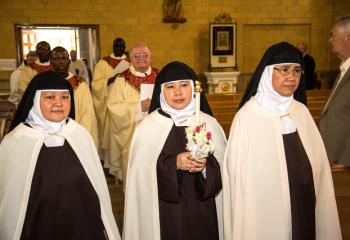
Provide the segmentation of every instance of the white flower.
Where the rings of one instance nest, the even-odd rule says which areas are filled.
[[[197,159],[208,157],[209,154],[213,153],[214,149],[214,145],[212,141],[212,136],[211,132],[207,131],[205,123],[202,124],[202,125],[194,127],[188,127],[185,129],[187,141],[186,149],[191,152],[192,156],[192,158]]]

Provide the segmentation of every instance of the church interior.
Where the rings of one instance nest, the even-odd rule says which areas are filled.
[[[331,25],[335,17],[350,14],[350,1],[346,0],[234,0],[182,0],[181,14],[173,19],[167,17],[163,0],[72,0],[0,0],[0,34],[0,99],[2,108],[1,121],[6,120],[15,109],[5,105],[10,92],[10,76],[14,69],[19,66],[28,50],[36,50],[31,44],[45,39],[45,34],[40,38],[32,32],[36,29],[54,29],[58,30],[73,29],[75,33],[68,44],[78,51],[80,57],[88,58],[91,71],[99,59],[112,53],[112,41],[119,36],[125,40],[127,51],[132,46],[139,43],[146,43],[152,51],[152,66],[160,69],[169,62],[177,60],[186,63],[195,70],[201,82],[215,116],[228,136],[231,124],[247,84],[265,50],[274,43],[286,41],[294,45],[304,41],[308,46],[308,53],[315,59],[317,79],[319,83],[318,89],[307,91],[308,107],[314,120],[318,124],[321,111],[327,101],[331,85],[338,74],[340,61],[331,51],[329,41]],[[332,172],[343,239],[350,239],[350,169],[332,171]],[[122,228],[124,200],[122,185],[107,175],[107,180],[112,200],[112,204],[118,227]],[[220,40],[213,32],[213,24],[229,26],[230,30],[223,37],[222,48],[228,47],[229,57],[215,59],[211,50],[214,40],[218,45]],[[49,37],[58,45],[63,43],[58,32]],[[31,40],[23,39],[27,30],[34,36]]]

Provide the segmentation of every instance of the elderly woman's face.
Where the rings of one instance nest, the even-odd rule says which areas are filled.
[[[192,98],[192,87],[190,83],[190,80],[184,80],[186,81],[182,81],[165,83],[163,89],[165,99],[167,104],[171,107],[177,110],[179,110],[183,109],[191,102]]]
[[[48,120],[52,122],[60,122],[68,117],[70,110],[71,106],[70,97],[69,91],[43,91],[42,93],[41,91],[40,102],[40,106],[43,117]]]
[[[274,66],[274,68],[272,78],[272,85],[275,91],[281,95],[287,97],[292,96],[298,87],[303,72],[300,66],[300,64],[278,64]]]

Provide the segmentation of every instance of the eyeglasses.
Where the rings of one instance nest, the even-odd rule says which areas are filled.
[[[290,66],[286,66],[284,67],[276,68],[272,68],[274,69],[278,71],[279,71],[279,72],[282,76],[286,76],[290,75],[291,72],[293,74],[293,76],[300,77],[304,74],[304,71],[302,69],[298,68],[291,68]]]
[[[137,59],[147,59],[149,56],[149,54],[145,53],[137,53],[131,56],[134,58]]]

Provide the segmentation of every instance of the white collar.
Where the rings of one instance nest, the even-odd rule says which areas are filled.
[[[66,119],[60,122],[52,122],[44,118],[41,111],[40,104],[40,100],[41,92],[44,90],[37,90],[33,101],[33,105],[25,121],[33,128],[38,130],[41,132],[45,135],[44,144],[48,147],[50,147],[63,146],[65,138],[61,135],[61,132],[63,128],[66,124]],[[54,91],[58,91],[60,90],[56,90]]]
[[[348,59],[341,63],[340,68],[341,71],[347,72],[347,71],[350,67],[350,56]]]
[[[297,131],[295,125],[291,118],[286,114],[288,114],[288,110],[290,106],[293,101],[293,96],[287,97],[282,96],[273,89],[272,83],[272,79],[273,69],[275,65],[270,65],[265,67],[260,80],[256,95],[254,97],[255,101],[261,106],[270,111],[280,116],[282,127],[282,134],[286,134]]]
[[[115,56],[114,53],[111,53],[110,56],[111,58],[120,60],[125,59],[127,59],[127,57],[124,53],[120,58],[119,56]]]
[[[42,63],[41,63],[39,59],[36,59],[35,62],[37,65],[46,66],[50,65],[50,61],[49,61]]]
[[[189,80],[191,85],[192,91],[192,97],[191,101],[184,109],[178,110],[175,109],[168,105],[165,100],[163,88],[165,83],[164,82],[161,86],[160,103],[161,108],[165,113],[169,114],[173,121],[176,126],[187,126],[191,125],[193,114],[194,116],[195,110],[195,104],[194,89],[194,85],[192,80]],[[177,80],[175,81],[168,82],[166,83],[171,83],[175,82],[184,81],[185,80]]]
[[[70,72],[68,72],[68,76],[64,79],[68,80],[74,76],[74,74]]]
[[[149,67],[146,72],[142,73],[144,72],[141,72],[137,71],[133,65],[131,65],[129,69],[130,69],[130,71],[134,76],[141,77],[145,77],[151,74],[152,70],[152,69],[153,68]]]

